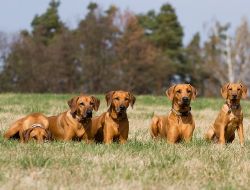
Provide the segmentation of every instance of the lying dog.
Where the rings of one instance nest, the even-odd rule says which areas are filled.
[[[52,116],[48,118],[49,120],[49,130],[51,131],[53,139],[59,140],[63,140],[67,141],[72,140],[86,140],[84,141],[89,142],[93,141],[95,133],[92,128],[92,122],[91,120],[92,116],[92,112],[93,110],[97,111],[99,107],[101,101],[93,96],[80,95],[82,96],[79,96],[75,97],[68,101],[68,104],[70,108],[70,110],[64,112],[56,116]]]
[[[195,128],[195,124],[191,112],[191,108],[190,106],[191,100],[195,99],[197,92],[197,90],[189,84],[180,84],[170,87],[165,93],[172,102],[172,108],[170,114],[166,116],[154,116],[152,119],[152,123],[150,129],[151,137],[154,138],[160,137],[165,139],[170,143],[175,143],[183,139],[187,142],[192,139],[193,132]]]
[[[226,101],[224,105],[222,107],[213,125],[213,126],[210,127],[208,131],[205,135],[205,139],[208,140],[212,140],[220,144],[230,143],[234,140],[235,136],[235,131],[237,128],[239,139],[241,146],[244,146],[243,122],[243,114],[240,103],[241,98],[246,98],[247,96],[247,90],[246,86],[240,83],[227,83],[221,88],[221,92],[222,96]]]
[[[128,138],[129,128],[129,123],[126,111],[130,104],[133,109],[134,102],[135,104],[136,99],[130,92],[122,91],[112,91],[106,94],[106,96],[107,106],[109,106],[108,111],[92,119],[92,123],[93,127],[97,133],[94,139],[98,142],[104,142],[105,144],[109,144],[114,141],[117,141],[122,144],[126,142]]]
[[[11,125],[9,129],[5,132],[4,137],[4,138],[9,139],[17,139],[21,141],[22,142],[28,142],[28,141],[32,140],[42,143],[40,142],[45,142],[46,140],[50,140],[51,136],[51,135],[48,129],[49,123],[47,117],[40,113],[34,113],[18,120]]]

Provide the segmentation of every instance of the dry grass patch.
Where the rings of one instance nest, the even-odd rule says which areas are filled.
[[[205,142],[202,138],[205,131],[214,120],[223,101],[219,99],[199,99],[193,103],[193,112],[196,123],[196,127],[193,141],[187,144],[183,143],[175,145],[169,145],[162,141],[153,142],[149,135],[148,128],[153,114],[167,114],[170,109],[170,104],[165,97],[138,96],[134,109],[129,108],[128,112],[130,123],[129,141],[126,145],[113,144],[109,146],[100,144],[96,145],[90,145],[74,142],[69,143],[57,142],[47,143],[42,145],[30,143],[24,145],[14,141],[7,142],[0,138],[0,185],[1,189],[90,189],[204,189],[248,189],[249,185],[250,169],[249,112],[250,101],[243,101],[244,112],[246,116],[244,121],[246,138],[246,145],[244,149],[240,148],[237,137],[234,143],[223,147]],[[15,120],[32,111],[40,111],[48,115],[56,114],[67,109],[67,101],[72,95],[28,94],[2,94],[0,105],[0,126],[2,132]],[[101,107],[97,114],[99,114],[107,109],[104,99],[101,95]]]

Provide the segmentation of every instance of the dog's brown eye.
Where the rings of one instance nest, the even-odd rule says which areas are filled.
[[[233,88],[229,88],[230,92],[232,89]]]
[[[120,99],[117,97],[113,99],[118,100]]]
[[[178,90],[175,92],[180,93],[181,93],[181,90]]]
[[[240,89],[238,89],[236,90],[240,91]]]
[[[90,105],[94,105],[94,103],[92,102],[90,102]]]
[[[187,90],[187,93],[191,93],[191,90]]]
[[[84,103],[82,102],[79,104],[82,106],[84,106]]]
[[[129,98],[125,98],[125,101],[129,101]]]

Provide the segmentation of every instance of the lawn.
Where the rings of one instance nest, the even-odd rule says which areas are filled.
[[[137,96],[137,100],[133,109],[129,108],[128,113],[130,124],[129,142],[124,145],[114,144],[110,145],[94,144],[90,145],[78,142],[54,142],[42,144],[20,144],[15,141],[5,141],[0,136],[0,189],[7,189],[124,189],[249,189],[250,183],[250,132],[249,128],[250,116],[250,101],[242,101],[245,116],[244,120],[246,144],[245,148],[240,148],[237,135],[236,140],[231,144],[223,147],[205,142],[203,138],[204,132],[214,120],[223,102],[222,98],[214,99],[199,98],[192,103],[192,110],[196,123],[193,141],[187,144],[183,143],[175,145],[169,145],[162,141],[152,141],[149,135],[148,128],[153,114],[167,114],[170,109],[170,103],[165,96]],[[42,112],[48,115],[56,114],[68,109],[66,101],[74,95],[32,94],[0,94],[0,122],[1,134],[15,120],[31,112]],[[98,115],[107,109],[103,96],[97,96],[102,100]]]

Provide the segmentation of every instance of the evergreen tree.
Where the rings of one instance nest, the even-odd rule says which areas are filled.
[[[32,32],[35,38],[39,40],[45,44],[48,44],[54,36],[62,32],[62,31],[65,27],[63,23],[60,20],[58,13],[58,8],[60,4],[60,2],[55,0],[51,0],[51,1],[48,8],[45,13],[44,13],[40,15],[36,15],[31,23],[32,28]]]
[[[145,15],[140,15],[138,16],[140,24],[142,25],[145,30],[146,35],[153,41],[156,46],[157,47],[158,47],[168,56],[175,62],[182,62],[182,45],[183,31],[182,27],[179,22],[174,8],[169,4],[164,4],[161,8],[159,13],[157,15],[154,11],[150,11]]]
[[[186,54],[187,65],[186,66],[186,70],[189,75],[194,86],[196,86],[199,90],[199,95],[203,95],[203,79],[206,78],[206,74],[204,70],[204,67],[202,59],[202,49],[200,45],[200,34],[198,33],[196,33],[193,37],[190,42],[187,46],[185,50]]]
[[[115,65],[115,67],[118,72],[116,73],[117,83],[125,89],[134,91],[138,93],[150,93],[155,92],[155,88],[157,84],[163,82],[158,79],[163,75],[166,76],[166,73],[161,73],[160,76],[158,72],[159,64],[158,66],[160,52],[156,49],[150,41],[145,37],[144,33],[144,29],[139,25],[136,17],[131,13],[128,12],[123,15],[123,20],[125,20],[123,33],[117,42],[116,47],[117,62]]]
[[[90,3],[88,7],[88,12],[85,18],[80,22],[78,27],[76,31],[76,35],[78,39],[80,48],[78,54],[80,62],[80,69],[82,73],[81,81],[83,81],[84,89],[89,92],[101,92],[109,90],[105,79],[109,79],[110,82],[112,82],[111,77],[113,76],[111,68],[115,58],[114,49],[114,45],[117,37],[119,33],[118,27],[114,25],[114,21],[116,17],[117,10],[113,5],[104,13],[100,11],[95,3]]]
[[[5,88],[12,91],[33,92],[61,92],[75,89],[75,82],[73,82],[73,77],[74,79],[76,69],[74,64],[76,47],[70,31],[65,28],[58,15],[58,10],[59,2],[52,0],[46,12],[40,16],[35,16],[32,22],[32,35],[27,31],[21,31],[19,39],[13,43],[10,48],[10,52],[6,60],[4,67],[4,71],[1,76],[1,78],[6,84]]]

